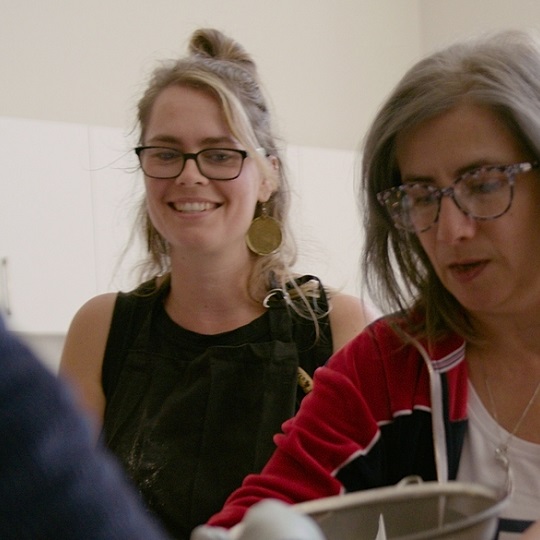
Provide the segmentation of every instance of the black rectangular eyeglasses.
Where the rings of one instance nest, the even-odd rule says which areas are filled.
[[[232,180],[238,177],[242,170],[244,160],[248,157],[248,153],[244,150],[224,148],[208,148],[195,153],[185,153],[172,148],[157,146],[138,146],[134,150],[138,157],[142,170],[146,176],[157,179],[174,179],[181,175],[188,160],[194,159],[200,174],[211,180]]]

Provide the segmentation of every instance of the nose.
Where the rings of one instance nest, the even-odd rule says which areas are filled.
[[[438,218],[436,226],[437,228],[437,240],[451,245],[459,242],[474,235],[476,231],[477,223],[475,219],[467,215],[460,209],[451,196],[446,196],[441,198],[441,204]]]
[[[198,167],[195,156],[189,155],[191,156],[185,156],[184,166],[179,176],[175,178],[175,183],[179,185],[183,185],[187,186],[200,184],[201,185],[209,184],[209,180],[203,175],[201,173]]]

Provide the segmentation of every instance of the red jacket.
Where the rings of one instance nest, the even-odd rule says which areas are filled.
[[[230,496],[221,512],[211,518],[209,525],[230,527],[240,521],[248,508],[263,498],[274,498],[293,503],[359,490],[395,484],[407,475],[420,475],[425,481],[437,479],[437,473],[451,480],[456,478],[467,420],[467,369],[464,360],[465,345],[462,338],[453,335],[433,346],[428,359],[424,344],[406,343],[393,329],[387,317],[374,323],[334,355],[325,367],[319,368],[315,375],[313,392],[306,397],[297,415],[283,425],[283,433],[275,437],[277,449],[261,474],[248,476],[241,487]],[[438,435],[434,438],[432,418],[440,420]],[[435,458],[434,440],[438,440],[439,458]]]

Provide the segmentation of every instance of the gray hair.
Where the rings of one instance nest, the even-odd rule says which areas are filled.
[[[469,339],[474,338],[470,320],[465,310],[441,283],[415,234],[396,229],[376,198],[378,192],[401,183],[400,173],[396,161],[396,138],[399,133],[465,102],[487,107],[500,117],[521,143],[535,156],[540,156],[540,40],[534,32],[504,31],[458,42],[429,56],[415,64],[404,76],[381,107],[364,141],[359,200],[364,204],[366,240],[363,258],[363,271],[365,282],[371,296],[384,311],[420,309],[425,313],[425,322],[416,331],[434,340],[452,330]]]

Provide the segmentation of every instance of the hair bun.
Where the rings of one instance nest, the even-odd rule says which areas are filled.
[[[252,58],[241,44],[216,29],[208,28],[201,28],[194,32],[190,40],[188,49],[190,54],[211,59],[237,63],[250,72],[255,77],[257,72],[255,63]]]

